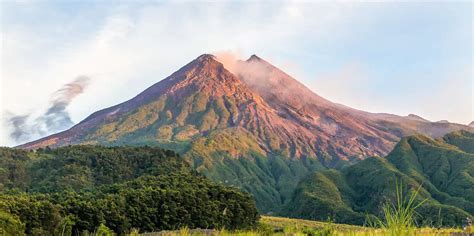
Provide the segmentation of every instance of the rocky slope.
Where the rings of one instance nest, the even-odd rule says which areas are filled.
[[[20,146],[26,149],[34,149],[47,146],[54,147],[74,144],[129,145],[157,145],[177,151],[184,155],[197,170],[215,180],[240,187],[254,194],[261,210],[272,211],[287,201],[298,181],[308,172],[327,167],[338,167],[361,160],[368,156],[382,156],[388,153],[402,136],[418,133],[439,136],[454,130],[464,129],[474,131],[472,127],[449,123],[435,123],[411,116],[405,117],[387,114],[375,114],[357,110],[331,102],[319,96],[279,69],[255,55],[244,61],[237,62],[238,72],[232,73],[212,55],[203,54],[165,79],[155,84],[128,101],[94,113],[70,129]]]

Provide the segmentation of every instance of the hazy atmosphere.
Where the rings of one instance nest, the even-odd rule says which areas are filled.
[[[2,120],[0,145],[12,146],[69,128],[93,112],[127,100],[153,84],[163,79],[203,53],[231,53],[243,59],[255,54],[281,68],[321,96],[338,103],[362,110],[406,115],[413,113],[432,121],[445,120],[466,125],[474,120],[472,22],[472,3],[468,1],[453,3],[318,3],[284,2],[277,4],[247,2],[243,4],[186,2],[172,3],[145,1],[134,2],[122,1],[118,4],[111,4],[107,1],[91,2],[50,1],[4,1],[1,5],[1,114]]]

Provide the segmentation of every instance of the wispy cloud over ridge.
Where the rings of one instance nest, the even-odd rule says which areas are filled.
[[[90,81],[90,78],[86,76],[78,76],[75,80],[64,85],[53,94],[49,106],[46,111],[37,117],[32,117],[34,116],[33,112],[28,114],[16,115],[11,113],[7,114],[7,118],[6,121],[11,128],[10,137],[17,142],[23,142],[31,140],[47,134],[60,131],[69,128],[74,124],[68,111],[66,110],[70,103],[80,94],[84,92]]]

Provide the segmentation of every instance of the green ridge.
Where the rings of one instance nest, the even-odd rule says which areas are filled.
[[[407,192],[411,192],[421,186],[419,201],[423,199],[429,200],[418,210],[423,217],[419,219],[419,223],[440,224],[451,226],[457,225],[466,217],[472,217],[474,213],[474,154],[462,150],[469,150],[474,145],[472,133],[462,131],[451,133],[439,140],[435,140],[421,135],[407,137],[402,139],[386,158],[376,157],[369,158],[354,165],[339,170],[328,170],[314,173],[303,179],[299,184],[290,201],[286,206],[282,213],[287,216],[321,220],[331,217],[337,222],[364,224],[367,214],[379,215],[381,204],[394,198],[396,181],[401,181],[405,187]]]

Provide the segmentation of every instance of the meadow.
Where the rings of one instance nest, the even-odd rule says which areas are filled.
[[[427,227],[407,229],[405,233],[398,234],[389,229],[366,227],[343,224],[339,224],[328,222],[315,221],[282,217],[266,216],[262,216],[260,220],[260,225],[258,229],[245,231],[212,230],[194,229],[183,228],[175,231],[164,231],[139,234],[138,232],[132,232],[127,235],[132,236],[184,236],[191,235],[202,236],[206,235],[225,236],[246,236],[269,235],[285,235],[297,236],[301,235],[318,236],[397,236],[401,235],[410,236],[421,235],[425,236],[440,235],[457,235],[461,236],[474,234],[474,228],[469,234],[461,228],[441,228]],[[97,234],[100,236],[109,234]]]

